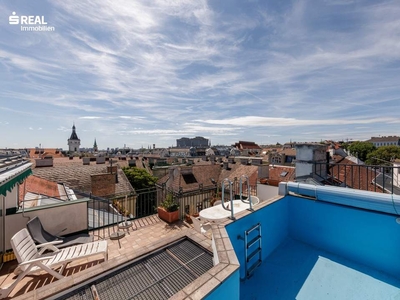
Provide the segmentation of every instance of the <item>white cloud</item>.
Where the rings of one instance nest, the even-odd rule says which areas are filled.
[[[311,3],[307,1],[261,2],[238,3],[236,7],[228,2],[190,1],[101,1],[94,5],[89,1],[72,0],[37,5],[57,29],[54,33],[24,34],[6,24],[0,25],[0,79],[3,85],[0,95],[5,102],[0,109],[8,113],[4,121],[26,128],[33,122],[42,128],[56,128],[47,137],[65,145],[65,137],[59,137],[59,131],[69,132],[73,120],[77,120],[84,138],[92,141],[94,133],[101,132],[111,145],[124,142],[126,137],[152,143],[157,136],[163,141],[172,141],[181,135],[217,136],[219,143],[229,142],[225,135],[252,139],[278,139],[282,142],[311,131],[317,140],[326,133],[344,135],[367,136],[375,130],[381,133],[396,131],[400,73],[400,43],[399,20],[400,8],[395,1],[358,5],[356,1],[334,0]],[[22,10],[21,3],[2,3],[3,11]],[[16,128],[19,134],[12,136],[24,135],[24,131]],[[14,142],[11,136],[7,140],[10,144]],[[312,131],[304,127],[315,126]]]
[[[394,118],[389,118],[385,117],[381,118],[374,118],[362,119],[364,118],[343,119],[339,120],[335,119],[328,119],[304,120],[292,118],[274,118],[264,117],[250,116],[241,117],[228,119],[216,120],[196,120],[202,122],[209,124],[241,126],[256,127],[260,126],[265,127],[298,126],[304,126],[329,125],[333,126],[338,125],[369,124],[378,123],[391,123],[399,121]]]
[[[101,117],[97,116],[81,116],[83,117],[79,117],[79,119],[89,119],[87,120],[96,119],[101,119]]]

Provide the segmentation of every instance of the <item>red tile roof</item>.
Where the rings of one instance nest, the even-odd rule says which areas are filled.
[[[60,195],[57,182],[55,182],[38,177],[34,175],[30,175],[32,176],[27,177],[25,181],[20,185],[19,192],[19,201],[23,200],[26,193],[30,192],[51,197],[55,197],[59,199]]]
[[[234,146],[241,150],[248,149],[261,149],[261,147],[255,143],[254,142],[244,141],[239,141],[239,142],[234,144]]]
[[[183,192],[186,192],[198,189],[201,184],[204,188],[209,187],[213,187],[214,185],[211,180],[213,177],[215,181],[219,176],[221,168],[219,164],[211,165],[209,164],[207,165],[180,166],[171,167],[168,174],[161,178],[158,182],[158,184],[166,183],[168,188],[172,188],[177,193],[181,187]],[[185,177],[192,176],[194,177],[194,181],[185,180]]]
[[[330,168],[330,172],[333,177],[341,182],[346,184],[346,186],[356,189],[371,191],[376,191],[383,192],[378,186],[372,184],[372,181],[379,173],[363,165],[358,165],[348,159],[344,158],[340,162],[339,164],[335,165]]]
[[[258,176],[258,166],[250,165],[245,165],[237,163],[235,164],[229,164],[229,170],[222,169],[219,177],[218,182],[222,182],[225,178],[227,178],[232,181],[236,180],[235,179],[235,177],[238,181],[242,175],[245,175],[249,177],[250,185],[254,186],[257,182]]]
[[[294,148],[286,148],[284,149],[278,153],[282,153],[286,155],[287,156],[296,156],[296,149]]]
[[[229,170],[226,170],[219,164],[210,165],[208,162],[208,165],[194,165],[190,167],[180,166],[172,167],[175,171],[170,170],[170,174],[165,175],[157,182],[159,185],[163,184],[167,184],[167,188],[172,188],[176,193],[181,187],[183,192],[193,191],[198,189],[201,183],[204,188],[210,188],[215,186],[211,179],[212,178],[220,186],[223,179],[227,178],[233,182],[236,177],[238,181],[241,175],[246,175],[249,177],[250,185],[254,185],[257,183],[258,171],[258,166],[244,165],[238,163],[234,164],[229,164]],[[185,181],[185,176],[188,176],[192,173],[196,181],[192,183]]]
[[[59,157],[63,157],[62,153],[58,150],[55,148],[48,148],[40,149],[41,153],[39,153],[39,149],[33,148],[28,149],[31,158],[37,158],[47,156]]]
[[[278,165],[279,166],[274,165],[276,166],[270,166],[269,169],[269,177],[259,181],[262,183],[265,183],[270,185],[277,186],[279,185],[279,182],[284,182],[293,181],[295,178],[295,168],[293,167],[282,166]]]
[[[76,157],[72,161],[67,158],[55,158],[53,167],[41,168],[33,168],[33,174],[41,178],[56,182],[63,183],[74,190],[89,193],[91,192],[91,175],[107,173],[107,169],[110,165],[108,161],[106,164],[96,164],[96,162],[90,162],[90,165],[83,165],[82,160]],[[113,167],[118,165],[119,167],[117,170],[118,178],[118,183],[116,183],[115,194],[128,194],[134,191],[134,190],[120,167],[128,165],[127,161],[117,160],[113,165]]]
[[[400,139],[400,137],[396,136],[384,136],[380,137],[371,137],[371,139],[367,141],[369,142],[398,142]]]

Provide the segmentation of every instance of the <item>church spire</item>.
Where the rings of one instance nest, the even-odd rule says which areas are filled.
[[[68,140],[69,151],[72,152],[79,152],[80,140],[77,135],[76,132],[76,128],[74,123],[73,123],[71,136],[70,137]]]
[[[76,133],[76,129],[75,124],[73,124],[72,131],[70,138],[70,140],[79,140],[79,139]]]

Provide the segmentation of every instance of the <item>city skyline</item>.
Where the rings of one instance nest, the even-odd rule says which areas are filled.
[[[87,1],[70,1],[63,3],[24,1],[1,3],[0,40],[0,112],[1,148],[45,147],[65,149],[74,123],[83,148],[92,147],[95,138],[100,149],[111,147],[147,148],[147,146],[166,147],[175,145],[178,138],[201,136],[211,140],[212,145],[230,145],[240,140],[269,144],[327,140],[366,140],[374,136],[399,135],[399,120],[397,111],[400,91],[400,30],[398,25],[399,5],[394,1],[363,1],[329,0],[313,3],[306,1],[281,1],[274,3],[259,1],[220,1],[215,3],[206,1],[152,1],[104,1],[95,5]],[[20,26],[38,28],[29,32]]]

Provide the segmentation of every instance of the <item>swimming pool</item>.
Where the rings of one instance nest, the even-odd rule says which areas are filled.
[[[400,299],[400,218],[396,211],[400,211],[400,196],[358,191],[345,188],[319,187],[288,183],[281,196],[265,200],[255,207],[253,211],[246,210],[235,214],[236,220],[227,219],[212,224],[213,239],[207,243],[210,251],[208,262],[209,270],[187,285],[179,280],[173,281],[180,284],[171,299],[280,299]],[[182,234],[202,244],[203,235],[191,232]],[[60,279],[59,284],[66,282],[70,278]],[[165,245],[172,243],[166,240],[161,243]],[[88,288],[87,283],[83,282],[84,289]],[[244,257],[251,257],[248,263]],[[251,245],[247,250],[244,244]],[[112,266],[119,264],[117,259]],[[116,269],[105,268],[111,272]],[[101,274],[98,279],[103,278],[105,274]]]
[[[240,264],[240,299],[395,299],[400,298],[400,224],[396,223],[397,215],[312,199],[293,195],[286,196],[247,215],[226,226],[227,232]],[[260,223],[261,233],[260,250],[262,263],[248,278],[246,272],[245,231],[253,227]],[[254,265],[259,256],[255,255],[247,265]],[[365,195],[374,199],[377,195],[371,192]],[[249,240],[254,239],[254,231],[249,234]],[[341,201],[345,201],[346,194],[342,193]],[[342,191],[338,188],[335,198]]]

